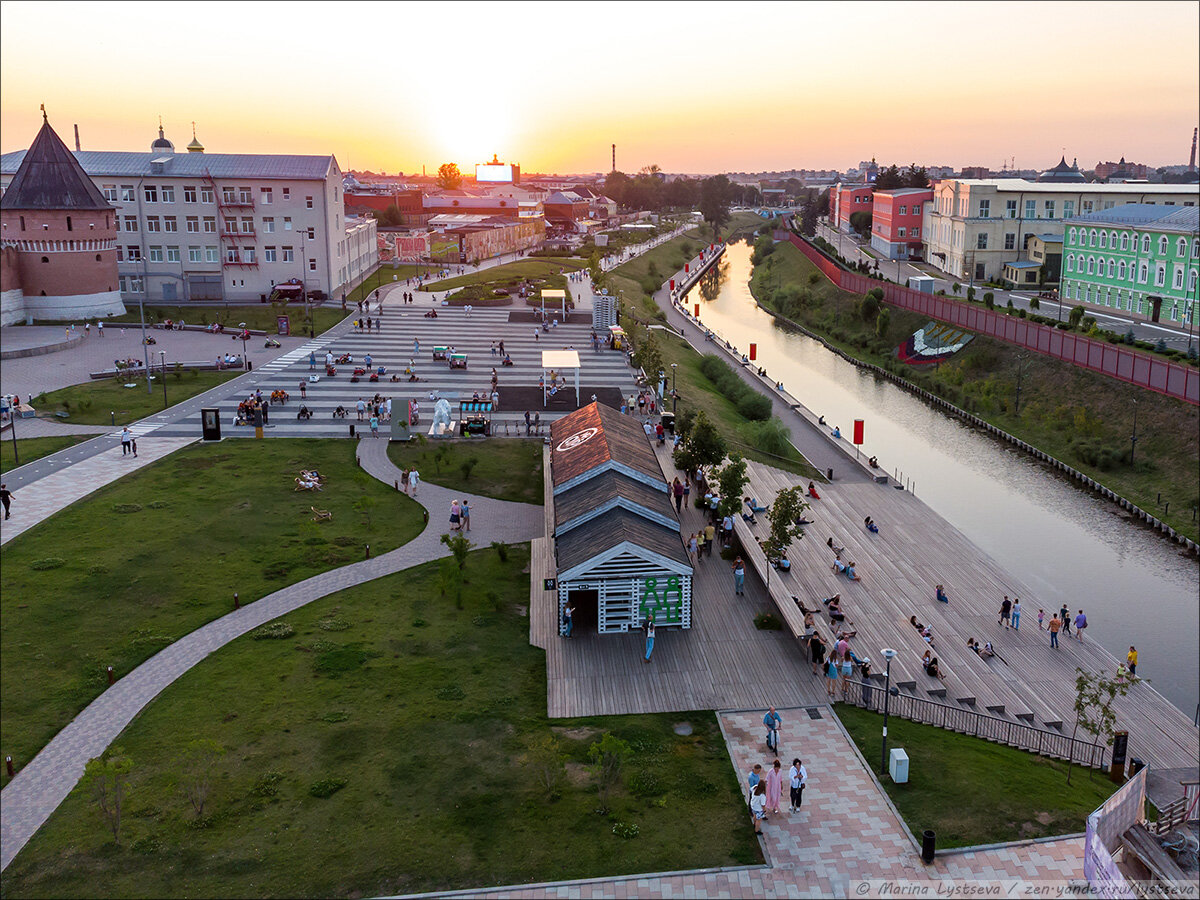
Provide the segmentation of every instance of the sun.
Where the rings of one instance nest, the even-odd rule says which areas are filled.
[[[430,127],[431,142],[437,151],[445,156],[444,162],[456,162],[465,174],[473,174],[475,164],[489,160],[497,153],[504,160],[512,130],[507,111],[496,105],[472,109],[467,104],[462,106],[442,107],[432,111]]]

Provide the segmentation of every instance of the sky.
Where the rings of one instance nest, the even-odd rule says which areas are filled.
[[[933,165],[1048,168],[1064,153],[1084,167],[1121,157],[1155,167],[1187,163],[1200,95],[1200,3],[782,2],[494,3],[0,2],[0,151],[26,148],[40,125],[40,103],[68,146],[78,123],[83,150],[145,150],[155,136],[159,117],[179,150],[191,140],[192,121],[208,152],[334,154],[344,169],[415,173],[454,161],[466,172],[495,155],[530,172],[608,172],[615,142],[618,168],[629,173],[654,163],[667,172],[701,173],[851,167],[862,160]]]

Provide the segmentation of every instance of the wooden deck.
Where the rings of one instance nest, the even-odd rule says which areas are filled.
[[[892,679],[907,694],[1050,730],[1070,732],[1073,722],[1075,668],[1114,673],[1118,662],[1093,640],[1062,636],[1059,650],[1051,650],[1047,632],[1037,630],[1038,595],[911,494],[880,483],[835,483],[821,486],[808,516],[814,523],[790,551],[791,571],[769,573],[755,538],[765,538],[770,526],[764,513],[753,526],[738,518],[736,528],[750,569],[744,598],[733,596],[731,564],[716,554],[699,561],[693,587],[693,629],[660,629],[651,664],[644,664],[642,635],[584,635],[548,641],[547,652],[548,714],[553,717],[687,710],[803,706],[825,702],[824,680],[813,673],[796,640],[804,625],[793,595],[811,609],[836,592],[858,635],[850,641],[857,655],[871,657],[877,674],[883,671],[882,647],[895,648]],[[1143,681],[1117,701],[1118,727],[1129,731],[1129,753],[1159,767],[1192,766],[1200,754],[1200,736],[1190,719]],[[766,504],[779,489],[799,483],[799,477],[750,461],[748,493]],[[912,615],[933,629],[933,649],[947,677],[944,681],[926,675],[919,662],[927,645],[908,621]],[[1016,633],[996,624],[1003,595],[1022,598],[1022,628]],[[832,571],[833,554],[824,542],[832,536],[863,579],[854,583]],[[755,613],[776,609],[786,623],[784,632],[757,631],[752,621]],[[685,537],[706,523],[701,511],[684,508],[680,529]],[[998,658],[984,660],[966,648],[967,638],[993,642]],[[669,482],[676,474],[667,448],[656,450]],[[819,629],[828,641],[837,636],[827,615],[818,615]],[[868,514],[880,524],[880,534],[869,534],[861,524]],[[945,584],[950,604],[935,601],[935,584]]]

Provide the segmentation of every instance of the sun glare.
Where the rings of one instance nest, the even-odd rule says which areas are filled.
[[[496,153],[504,161],[507,153],[516,152],[509,145],[513,129],[505,111],[497,107],[472,109],[455,106],[447,106],[433,111],[429,134],[436,148],[445,158],[437,162],[456,162],[466,174],[472,173],[474,164],[488,161]]]

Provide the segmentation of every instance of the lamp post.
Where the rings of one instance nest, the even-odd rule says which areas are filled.
[[[165,350],[160,350],[160,357],[162,378],[162,382],[164,397],[164,409],[168,408],[166,374]]]
[[[1131,438],[1131,448],[1130,467],[1133,468],[1136,448],[1137,434],[1137,399],[1132,400],[1134,406],[1133,427]]]
[[[15,432],[15,421],[17,417],[17,411],[15,402],[10,401],[9,407],[10,423],[10,429],[12,437],[12,441],[14,458],[14,468],[20,465],[19,461],[18,448]]]
[[[139,308],[140,324],[146,372],[146,378],[148,394],[152,394],[152,390],[149,361],[148,356],[148,341],[146,331],[146,327],[143,297],[140,293],[138,298]],[[146,284],[143,279],[142,285]]]
[[[248,359],[246,345],[246,323],[242,321],[239,325],[241,331],[240,335],[243,345],[243,366],[244,370],[248,370]]]
[[[882,651],[886,661],[885,677],[884,716],[882,734],[881,775],[887,773],[887,757],[888,719],[890,692],[890,663],[896,655],[896,650],[885,647]]]
[[[675,413],[677,408],[677,392],[676,388],[677,382],[677,363],[671,363],[672,373],[672,412]]]
[[[302,256],[302,263],[301,284],[306,320],[310,317],[307,289],[306,232],[302,231],[297,233],[301,244]]]

